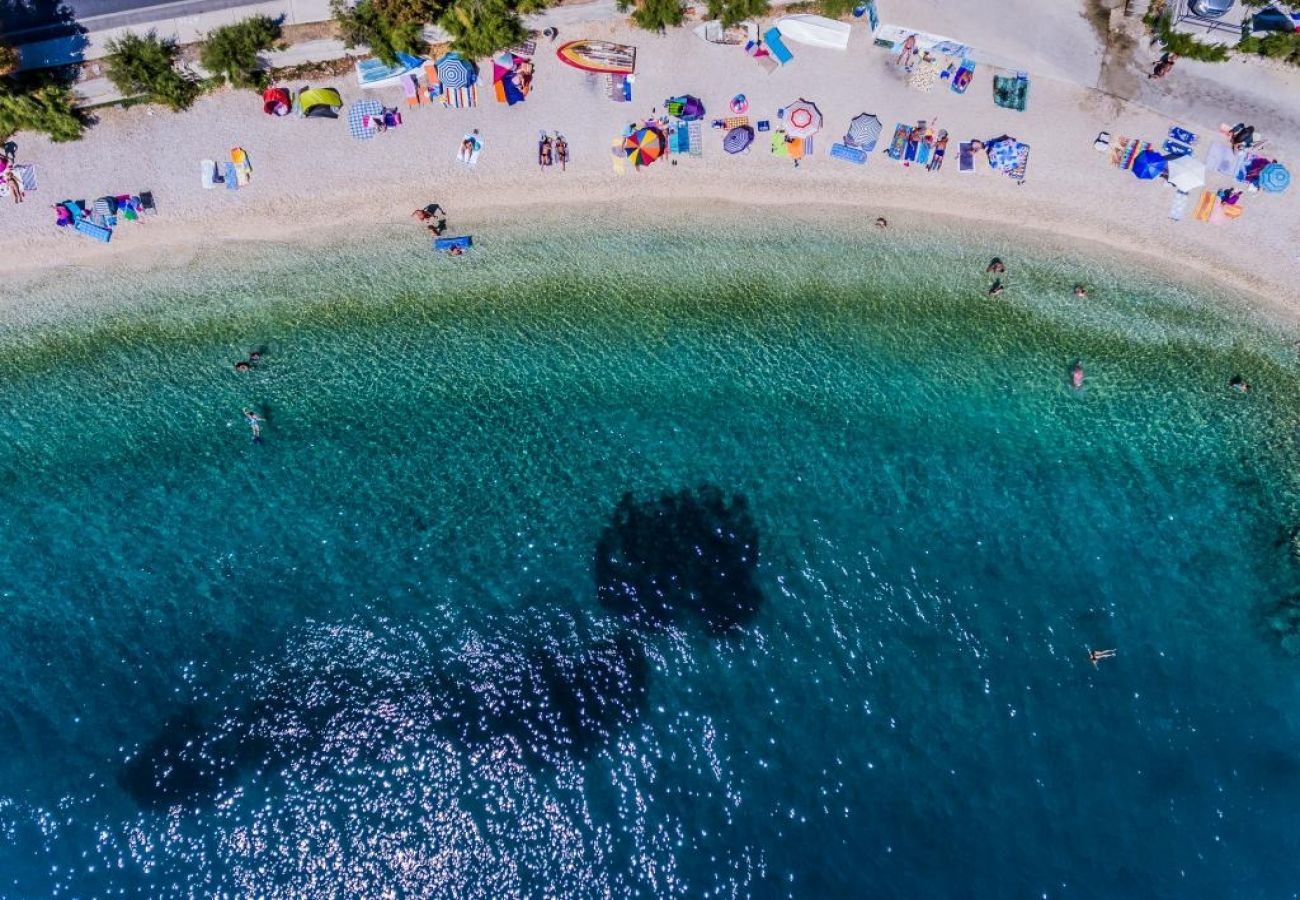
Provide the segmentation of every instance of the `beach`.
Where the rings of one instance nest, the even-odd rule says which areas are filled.
[[[560,63],[542,40],[534,90],[526,103],[512,108],[493,102],[486,84],[477,109],[403,108],[405,124],[364,143],[348,137],[345,123],[264,116],[254,93],[221,92],[179,115],[144,107],[106,111],[82,143],[52,146],[30,136],[22,143],[23,158],[38,162],[42,188],[25,205],[3,209],[8,270],[75,264],[126,266],[169,264],[226,242],[333,241],[407,221],[411,209],[436,201],[449,210],[452,230],[484,232],[495,221],[520,221],[535,207],[607,203],[652,206],[654,215],[668,215],[682,203],[727,203],[741,215],[747,204],[801,209],[830,204],[860,209],[865,221],[884,214],[909,228],[947,220],[998,245],[1012,228],[1038,230],[1063,242],[1086,241],[1148,256],[1157,265],[1249,289],[1280,310],[1291,309],[1300,213],[1297,194],[1249,195],[1246,216],[1223,227],[1166,218],[1173,191],[1112,168],[1092,144],[1099,131],[1157,139],[1174,123],[1144,109],[1064,81],[1034,77],[1030,104],[1023,114],[992,105],[988,69],[980,69],[966,95],[953,94],[942,82],[927,94],[907,88],[887,51],[871,47],[866,32],[855,32],[847,52],[800,47],[796,60],[769,76],[737,48],[708,45],[683,28],[663,37],[599,23],[585,35],[636,44],[639,52],[633,103],[615,104],[600,96],[587,76]],[[628,123],[649,116],[669,96],[688,92],[703,98],[709,117],[723,116],[733,94],[747,95],[754,119],[776,120],[776,110],[803,96],[817,103],[826,120],[814,156],[797,169],[762,146],[766,133],[747,153],[733,158],[721,151],[721,133],[705,128],[705,155],[615,176],[609,147]],[[865,167],[848,166],[824,155],[852,116],[865,110],[881,117],[884,147],[895,123],[929,119],[949,131],[953,143],[942,171],[905,168],[876,151]],[[48,204],[63,198],[153,190],[161,214],[142,227],[121,229],[107,248],[57,231]],[[1032,146],[1026,182],[1019,185],[980,162],[973,173],[957,172],[956,142],[1006,133]],[[223,159],[230,146],[244,146],[255,168],[252,185],[235,195],[199,188],[198,160]],[[537,133],[560,131],[569,139],[572,161],[565,172],[536,167]],[[455,160],[462,135],[479,129],[486,147],[473,171]],[[344,78],[332,80],[348,103],[364,94]],[[1212,141],[1219,122],[1181,122]],[[425,252],[419,229],[411,225],[411,253]],[[376,93],[383,102],[400,107],[400,90]]]

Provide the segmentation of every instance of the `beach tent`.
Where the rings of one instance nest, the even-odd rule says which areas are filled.
[[[452,52],[447,54],[438,60],[435,65],[441,83],[445,90],[454,90],[467,87],[475,83],[477,77],[477,73],[472,64],[457,53]]]
[[[1153,180],[1168,171],[1168,164],[1161,154],[1153,150],[1145,150],[1137,156],[1131,169],[1137,178],[1143,180]]]
[[[337,112],[344,104],[338,91],[332,88],[303,89],[297,96],[297,105],[301,116],[309,117],[337,118]]]
[[[368,140],[374,137],[377,132],[374,122],[383,112],[382,104],[375,100],[360,100],[354,102],[349,108],[347,117],[349,132],[353,138],[360,140]]]
[[[803,138],[810,137],[821,129],[823,122],[822,115],[814,103],[801,98],[784,109],[784,117],[786,134],[793,138]]]
[[[723,140],[723,149],[730,154],[737,154],[747,149],[754,139],[755,135],[753,128],[746,126],[738,126],[728,131]]]
[[[291,109],[291,96],[289,91],[282,87],[270,87],[264,91],[262,95],[264,112],[269,115],[280,116],[287,116]]]
[[[703,118],[705,114],[705,108],[702,102],[698,98],[688,95],[683,95],[670,98],[665,102],[665,107],[668,114],[686,121],[695,121]]]
[[[1186,193],[1205,186],[1206,165],[1190,155],[1184,155],[1173,158],[1167,162],[1168,181],[1179,191]]]
[[[637,167],[651,164],[663,154],[664,146],[664,135],[656,128],[646,126],[636,130],[624,140],[623,149],[628,159]]]
[[[1258,187],[1264,192],[1275,193],[1280,193],[1286,190],[1290,182],[1290,173],[1281,163],[1274,162],[1265,166],[1259,173],[1257,180]]]
[[[872,151],[875,147],[882,130],[882,125],[877,116],[866,113],[862,113],[852,119],[844,139],[844,143],[868,152]]]

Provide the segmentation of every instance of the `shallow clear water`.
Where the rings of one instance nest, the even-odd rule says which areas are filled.
[[[54,304],[33,327],[7,313],[0,463],[5,502],[0,525],[0,894],[498,896],[1294,896],[1300,856],[1300,671],[1267,622],[1271,606],[1297,588],[1293,556],[1300,370],[1282,334],[1261,323],[1232,324],[1228,304],[1082,257],[969,244],[957,235],[883,236],[828,228],[787,229],[761,218],[740,228],[707,221],[675,235],[653,228],[625,238],[599,220],[559,241],[505,234],[456,261],[399,252],[406,238],[332,249],[323,260],[284,247],[129,281],[129,311],[65,315]],[[597,601],[597,546],[625,492],[642,502],[707,485],[743,499],[757,534],[756,586],[758,611],[725,634],[685,611],[666,628],[625,620]],[[983,266],[994,251],[1009,259],[1008,293],[990,301]],[[672,535],[650,534],[664,575],[680,562]],[[251,443],[241,408],[266,416],[265,441]],[[267,355],[251,374],[230,365],[255,345]],[[1240,371],[1256,384],[1248,396],[1224,387]],[[1068,386],[1075,358],[1089,373],[1083,391]],[[1120,651],[1094,671],[1087,646]],[[1080,277],[1093,287],[1086,302],[1069,295]]]

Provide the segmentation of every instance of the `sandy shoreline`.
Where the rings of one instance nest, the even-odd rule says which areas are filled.
[[[892,70],[888,53],[871,47],[866,32],[856,32],[847,53],[799,48],[795,62],[768,77],[736,48],[707,46],[685,30],[662,37],[601,24],[587,32],[639,45],[635,101],[619,105],[599,96],[585,75],[561,65],[544,46],[539,48],[537,88],[527,103],[510,109],[494,102],[486,89],[476,110],[447,110],[438,106],[406,111],[406,125],[365,143],[350,139],[344,122],[277,120],[262,114],[255,94],[227,92],[206,98],[184,115],[145,108],[112,111],[78,144],[52,145],[31,136],[20,142],[20,159],[38,164],[42,187],[25,204],[0,210],[6,250],[2,266],[17,284],[74,266],[66,275],[90,288],[101,275],[189,263],[233,242],[328,242],[403,226],[415,253],[428,246],[407,214],[414,207],[435,200],[448,209],[454,232],[525,224],[540,211],[587,217],[594,205],[619,205],[662,223],[700,208],[744,217],[749,206],[801,220],[841,212],[864,223],[885,214],[895,229],[956,228],[995,245],[1029,233],[1054,246],[1106,248],[1179,278],[1259,295],[1248,304],[1295,320],[1300,303],[1293,286],[1300,243],[1300,190],[1279,196],[1247,194],[1245,216],[1222,227],[1166,217],[1173,190],[1112,168],[1091,143],[1099,130],[1157,140],[1174,122],[1069,83],[1035,77],[1028,112],[1016,113],[992,105],[989,69],[982,67],[964,97],[939,85],[927,94],[909,89]],[[826,119],[814,156],[797,168],[759,144],[740,157],[723,154],[719,132],[705,128],[705,155],[615,175],[609,145],[626,123],[648,115],[672,93],[701,95],[711,117],[721,115],[731,94],[744,91],[753,117],[777,121],[776,109],[802,96],[817,102]],[[895,123],[933,118],[952,135],[948,158],[939,172],[903,167],[877,152],[860,168],[825,155],[852,115],[874,111],[885,126],[884,143]],[[62,198],[153,189],[161,214],[142,226],[125,225],[107,247],[54,228],[49,204]],[[956,142],[1006,132],[1032,145],[1027,182],[1020,186],[981,163],[975,173],[959,173]],[[247,148],[255,167],[253,185],[235,194],[200,189],[197,160],[220,157],[235,143]],[[568,172],[540,171],[535,163],[536,135],[542,129],[565,132],[574,156]],[[474,171],[454,161],[459,139],[470,128],[480,129],[486,146]],[[1211,141],[1218,123],[1182,123]],[[400,90],[378,91],[380,101],[400,106]],[[339,78],[347,102],[362,93]],[[9,290],[7,303],[22,303],[21,290]],[[1227,184],[1211,176],[1208,189]]]

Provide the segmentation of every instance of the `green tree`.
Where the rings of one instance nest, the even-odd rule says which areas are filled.
[[[440,25],[453,36],[453,49],[472,59],[486,57],[520,42],[526,38],[528,34],[514,8],[505,0],[455,0],[439,21]]]
[[[768,14],[770,7],[769,0],[708,0],[708,14],[711,19],[718,19],[724,28],[732,26],[748,19],[758,19]]]
[[[423,26],[437,21],[446,10],[447,3],[443,0],[371,0],[375,10],[383,20],[391,26],[414,25]]]
[[[204,41],[200,53],[200,62],[204,69],[237,88],[262,89],[269,83],[269,75],[261,68],[260,54],[274,47],[281,37],[282,29],[277,21],[265,15],[258,15],[235,24],[221,27],[209,32]]]
[[[34,131],[46,133],[54,142],[72,141],[81,137],[84,127],[83,119],[74,106],[75,99],[69,87],[46,73],[33,74],[0,78],[0,138],[6,139],[18,131]]]
[[[679,0],[618,0],[619,8],[623,10],[632,9],[631,18],[635,24],[646,30],[657,31],[670,27],[680,26],[684,18],[684,11]]]
[[[850,14],[861,0],[818,0],[819,9],[821,14],[829,18],[838,19]]]
[[[18,49],[0,38],[0,77],[9,75],[16,71],[20,63],[21,59],[20,53]]]
[[[146,36],[130,33],[108,42],[107,75],[120,92],[128,96],[144,96],[173,110],[183,110],[192,105],[203,90],[199,82],[191,73],[178,69],[179,47],[175,39],[160,39],[152,29]]]
[[[422,22],[393,23],[385,18],[374,4],[374,0],[363,0],[350,7],[345,0],[331,0],[331,11],[339,27],[340,37],[348,48],[365,46],[378,58],[389,65],[396,64],[398,52],[420,54],[426,49],[422,36]]]

